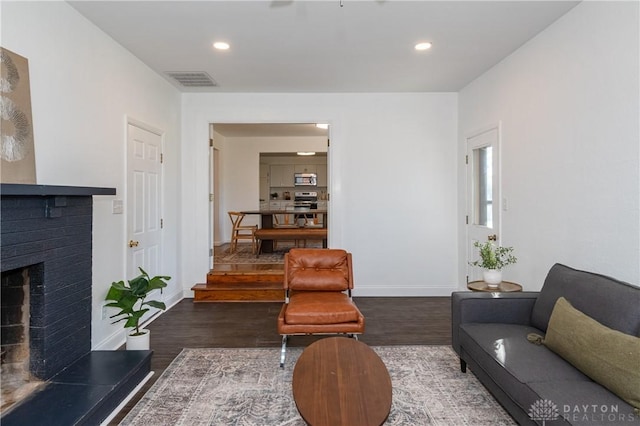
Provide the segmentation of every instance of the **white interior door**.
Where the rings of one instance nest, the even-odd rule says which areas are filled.
[[[495,126],[487,130],[472,135],[466,139],[467,153],[466,159],[467,165],[467,265],[467,282],[483,279],[481,268],[469,266],[468,262],[478,259],[478,249],[473,246],[476,241],[484,242],[489,240],[499,244],[500,226],[500,173],[499,150],[499,127]]]
[[[128,154],[127,159],[127,225],[128,239],[127,274],[130,279],[140,274],[137,267],[141,267],[152,276],[164,274],[161,270],[161,231],[162,227],[161,204],[162,167],[161,163],[162,141],[161,133],[149,130],[135,124],[129,123],[127,129]]]

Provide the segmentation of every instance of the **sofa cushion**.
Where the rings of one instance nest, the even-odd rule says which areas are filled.
[[[640,303],[640,288],[612,278],[597,274],[578,270],[556,263],[550,270],[546,278],[542,289],[532,311],[531,324],[541,330],[546,331],[549,319],[557,299],[562,296],[566,298],[574,307],[607,327],[635,336],[640,336],[640,313],[638,307]]]
[[[601,384],[634,406],[640,408],[640,338],[611,329],[601,324],[573,307],[564,297],[560,297],[556,303],[550,319],[544,343],[548,347],[595,381]]]
[[[312,325],[335,324],[351,322],[357,322],[360,316],[360,312],[350,298],[345,293],[315,292],[303,292],[294,294],[290,297],[290,301],[285,312],[285,319],[287,324],[301,324]]]
[[[536,393],[530,386],[530,382],[564,380],[574,382],[587,382],[591,380],[562,358],[545,347],[531,344],[527,339],[527,334],[541,332],[537,329],[527,326],[512,324],[484,323],[468,323],[460,325],[460,336],[461,346],[468,357],[463,355],[463,359],[472,359],[474,363],[478,364],[491,379],[501,387],[522,410],[527,411],[533,403],[544,396]]]
[[[350,274],[350,254],[344,250],[336,249],[291,249],[286,257],[287,281],[284,287],[296,290],[319,291],[341,291],[349,289],[352,282]]]
[[[470,323],[461,325],[461,329],[473,342],[466,339],[464,343],[470,343],[478,345],[482,351],[496,360],[500,368],[504,368],[521,382],[526,383],[533,381],[556,380],[590,380],[586,376],[575,369],[571,364],[543,346],[534,345],[527,340],[527,333],[539,333],[539,330],[526,326],[512,324],[482,323]]]

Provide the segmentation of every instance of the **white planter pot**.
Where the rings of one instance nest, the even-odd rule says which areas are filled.
[[[126,350],[150,350],[150,330],[139,330],[145,334],[134,336],[128,333],[126,340]]]
[[[486,269],[483,272],[483,279],[489,287],[497,287],[502,281],[502,270]]]

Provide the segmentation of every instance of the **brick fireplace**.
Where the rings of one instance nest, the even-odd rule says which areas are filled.
[[[46,381],[71,364],[91,351],[92,265],[92,195],[114,195],[116,189],[58,186],[1,184],[1,222],[0,240],[2,283],[2,355],[3,411],[11,399],[19,399],[14,395],[4,395],[7,388],[19,388],[22,380],[28,388],[31,379]],[[9,383],[17,383],[11,386],[4,386]],[[20,395],[25,391],[15,390]]]

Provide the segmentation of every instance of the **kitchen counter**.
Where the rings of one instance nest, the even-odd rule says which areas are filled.
[[[325,208],[312,209],[308,208],[286,209],[279,209],[265,208],[267,209],[251,210],[245,210],[240,212],[248,215],[253,214],[258,214],[262,215],[269,214],[307,214],[327,214],[328,210]]]

